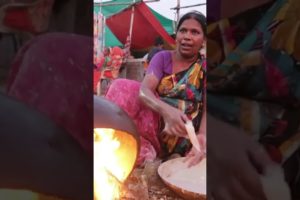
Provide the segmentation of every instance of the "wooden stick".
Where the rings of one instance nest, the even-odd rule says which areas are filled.
[[[202,4],[197,4],[185,6],[177,7],[179,6],[172,8],[169,9],[175,10],[179,10],[181,8],[188,8],[198,6],[202,6],[207,4],[205,3],[200,3]]]

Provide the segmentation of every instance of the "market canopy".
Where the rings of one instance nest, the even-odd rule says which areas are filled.
[[[106,18],[106,22],[107,26],[105,30],[105,46],[119,46],[120,43],[125,44],[127,36],[129,35],[130,24],[132,13],[132,6],[134,6],[134,17],[132,31],[132,49],[138,50],[147,48],[153,45],[155,38],[159,36],[163,38],[166,43],[170,46],[174,46],[175,42],[169,35],[174,34],[173,21],[166,18],[161,15],[150,8],[142,1],[138,1],[134,4],[132,4],[132,1],[124,0],[114,0],[107,2],[103,2],[101,7],[95,3],[94,10],[95,13],[101,12]],[[109,5],[109,4],[117,3],[119,5]]]

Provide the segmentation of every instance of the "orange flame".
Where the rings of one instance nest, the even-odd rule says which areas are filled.
[[[124,134],[128,137],[121,136],[117,137],[115,129],[109,129],[99,128],[94,130],[94,182],[95,200],[114,200],[120,198],[120,190],[121,184],[127,177],[133,166],[134,161],[135,157],[127,154],[125,149],[124,151],[121,147],[135,146],[131,143],[135,139],[127,134]],[[124,141],[126,141],[124,146]]]

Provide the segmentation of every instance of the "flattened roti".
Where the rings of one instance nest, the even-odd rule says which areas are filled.
[[[187,167],[187,163],[183,162],[184,158],[180,157],[182,158],[178,158],[162,163],[158,169],[158,172],[160,176],[165,182],[169,184],[187,191],[203,195],[206,195],[206,158],[196,165],[189,168]]]

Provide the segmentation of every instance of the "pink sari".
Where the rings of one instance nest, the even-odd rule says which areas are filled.
[[[115,79],[112,83],[107,92],[105,97],[109,100],[115,103],[119,106],[132,118],[135,123],[140,136],[141,141],[141,145],[140,154],[138,158],[138,165],[142,164],[146,161],[153,161],[161,151],[160,143],[157,135],[158,131],[158,127],[159,115],[155,113],[147,107],[142,104],[138,98],[138,95],[140,87],[140,83],[136,81],[125,79]]]
[[[52,33],[42,35],[33,39],[21,48],[14,60],[11,67],[11,71],[7,83],[7,94],[39,111],[51,119],[58,125],[63,128],[76,139],[79,144],[89,153],[93,153],[92,129],[93,115],[92,83],[93,58],[91,53],[93,48],[92,43],[92,39],[84,36],[62,33]]]

